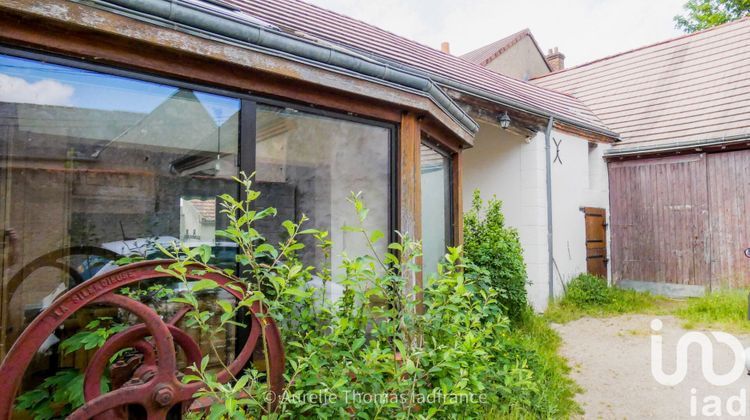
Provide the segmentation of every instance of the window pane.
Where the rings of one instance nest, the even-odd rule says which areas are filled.
[[[286,219],[298,220],[304,214],[311,219],[307,226],[330,231],[334,246],[331,252],[334,275],[341,261],[342,252],[355,256],[370,253],[360,233],[342,232],[342,226],[357,224],[357,217],[352,206],[347,200],[352,192],[361,192],[369,211],[365,227],[370,230],[377,229],[387,235],[389,228],[389,148],[390,130],[382,127],[314,115],[289,109],[259,105],[257,113],[256,175],[262,192],[260,205],[276,207],[280,215],[263,229],[271,240],[277,241],[281,238],[278,223]],[[312,241],[308,241],[303,257],[304,263],[321,265],[325,257]],[[381,254],[386,249],[385,239],[378,243],[377,249]],[[329,296],[336,298],[341,290],[328,290]]]
[[[160,257],[153,244],[168,244],[177,239],[214,245],[225,264],[234,265],[234,248],[216,240],[215,231],[224,227],[216,211],[216,195],[224,193],[236,194],[239,186],[230,178],[237,174],[238,125],[240,104],[238,100],[200,92],[24,59],[0,55],[0,193],[3,209],[0,224],[3,233],[1,269],[4,285],[20,271],[23,281],[16,290],[5,289],[5,314],[2,327],[9,333],[5,343],[12,343],[25,326],[55,295],[96,274],[113,268],[111,253],[124,254],[136,253],[148,258]],[[21,271],[24,266],[50,252],[88,245],[91,250],[71,258],[69,262],[78,275],[77,280],[53,265],[30,273]],[[85,359],[47,360],[52,365],[83,367]]]
[[[451,222],[450,217],[450,170],[449,159],[426,145],[421,145],[421,154],[422,233],[423,253],[423,272],[426,277],[437,272],[437,264],[446,252],[446,248],[449,243]]]

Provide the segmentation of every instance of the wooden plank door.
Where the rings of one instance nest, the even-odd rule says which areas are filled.
[[[613,162],[609,163],[611,227],[613,278],[615,283],[626,280],[703,286],[708,286],[710,277],[708,196],[706,154],[689,155]]]
[[[742,150],[708,155],[708,175],[710,218],[710,265],[711,289],[726,287],[746,287],[750,285],[750,260],[744,256],[744,249],[750,247],[750,150]]]
[[[606,214],[606,210],[601,208],[596,208],[586,207],[581,209],[585,214],[586,248],[587,272],[607,279],[607,268],[608,262],[606,234],[607,229]]]

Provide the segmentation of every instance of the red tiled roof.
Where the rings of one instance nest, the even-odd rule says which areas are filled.
[[[193,199],[188,201],[197,211],[200,215],[203,221],[214,221],[216,213],[216,203],[214,199],[207,200]]]
[[[226,0],[226,2],[251,15],[288,31],[296,31],[379,58],[398,63],[426,73],[460,83],[512,102],[517,102],[548,115],[554,115],[562,121],[600,132],[609,132],[602,122],[580,101],[574,97],[546,89],[496,73],[475,64],[349,17],[297,0]]]
[[[612,129],[621,134],[623,141],[618,148],[655,148],[711,140],[750,136],[750,46],[750,16],[727,24],[615,55],[537,78],[531,81],[541,86],[568,93],[580,99]]]
[[[511,35],[489,44],[469,52],[460,56],[463,59],[482,66],[485,66],[495,58],[502,54],[525,37],[528,36],[532,41],[543,59],[545,56],[535,39],[528,28],[526,28]]]

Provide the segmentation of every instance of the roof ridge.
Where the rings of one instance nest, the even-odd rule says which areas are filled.
[[[573,95],[516,79],[492,71],[479,65],[371,24],[302,0],[227,0],[234,4],[241,5],[253,15],[264,18],[270,22],[287,26],[292,22],[307,15],[308,20],[298,20],[293,28],[317,37],[364,53],[373,58],[423,74],[438,84],[464,86],[482,93],[477,96],[496,96],[511,105],[528,112],[539,112],[545,115],[554,115],[562,121],[596,133],[613,134],[590,108]],[[330,20],[327,27],[320,22]]]
[[[456,57],[450,53],[446,53],[440,49],[406,37],[402,35],[399,35],[392,31],[377,26],[360,19],[326,8],[304,0],[290,0],[293,1],[298,2],[335,15],[358,22],[373,29],[384,32],[396,37],[410,40],[410,41],[443,54]]]
[[[484,72],[488,72],[487,76],[495,77],[499,76],[505,80],[520,83],[534,88],[538,88],[555,94],[564,96],[572,99],[587,107],[582,101],[573,95],[568,93],[534,84],[528,81],[520,80],[501,74],[495,72],[473,62],[463,59],[459,56],[445,53],[441,50],[414,40],[405,36],[396,34],[396,33],[347,15],[315,4],[304,0],[286,0],[294,2],[301,3],[314,8],[340,17],[358,22],[363,24],[374,30],[385,32],[397,38],[404,39],[434,51],[470,64],[479,68]],[[375,56],[381,55],[371,50],[370,55]],[[529,29],[525,28],[526,29],[516,32],[514,35]],[[404,63],[407,67],[412,67],[411,65]],[[528,34],[531,35],[530,29]]]
[[[499,43],[506,41],[498,47],[506,47],[518,41],[522,37],[530,34],[529,28],[524,28],[513,33],[481,46],[470,51],[460,55],[459,58],[464,58]],[[467,60],[473,62],[478,65],[478,62],[471,60]],[[491,55],[495,53],[490,54],[485,55]],[[485,59],[481,60],[484,61]]]
[[[704,29],[700,31],[685,34],[664,40],[641,46],[617,53],[612,54],[577,65],[533,78],[530,80],[540,80],[552,76],[561,74],[570,71],[605,61],[618,57],[653,47],[704,34],[716,30],[721,29],[750,20],[750,15],[731,21],[727,22],[723,24]]]

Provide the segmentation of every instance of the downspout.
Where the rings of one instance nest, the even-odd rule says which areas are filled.
[[[548,256],[548,287],[549,289],[548,304],[552,303],[554,299],[554,273],[553,269],[554,265],[553,240],[553,227],[552,204],[552,180],[551,141],[551,137],[554,121],[554,117],[551,116],[548,121],[547,127],[545,131],[546,174],[546,187],[547,209],[547,234]]]

